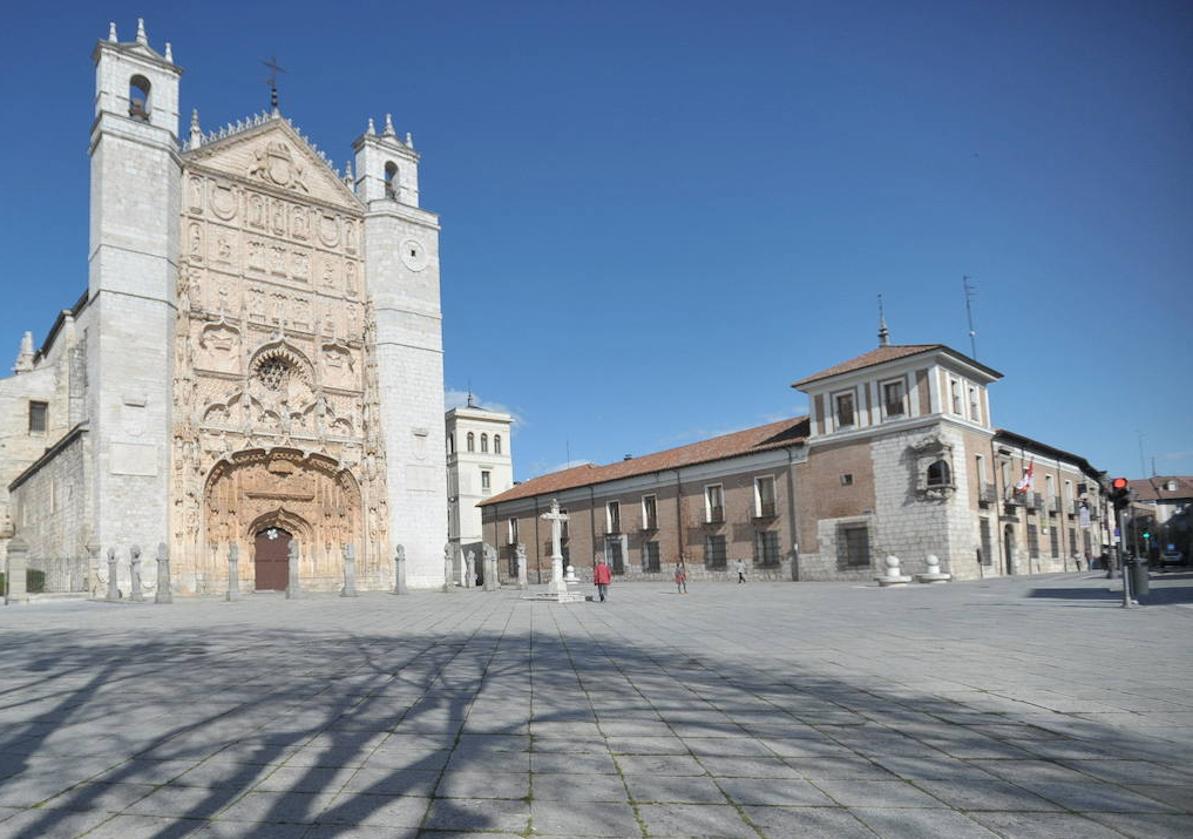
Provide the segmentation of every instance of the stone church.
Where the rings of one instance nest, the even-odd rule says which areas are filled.
[[[90,139],[90,238],[87,293],[61,313],[40,349],[26,335],[11,378],[0,380],[0,473],[7,490],[5,535],[28,543],[31,567],[45,569],[48,589],[104,591],[108,552],[115,549],[121,589],[128,591],[128,553],[139,545],[152,583],[152,559],[159,543],[167,544],[173,589],[181,593],[221,592],[227,584],[229,546],[238,545],[242,589],[282,589],[289,583],[286,556],[291,539],[299,543],[299,582],[304,589],[335,590],[342,582],[344,548],[353,546],[360,589],[394,587],[394,551],[403,545],[410,587],[441,585],[446,527],[444,407],[437,216],[419,206],[418,157],[409,134],[399,138],[388,115],[380,131],[372,123],[353,143],[354,158],[341,174],[274,104],[273,109],[205,134],[195,112],[180,135],[180,76],[169,43],[158,53],[140,21],[134,40],[120,41],[115,27],[95,46],[96,96]]]

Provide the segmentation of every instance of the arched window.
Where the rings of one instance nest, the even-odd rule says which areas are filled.
[[[396,164],[391,161],[386,163],[385,168],[385,198],[393,200],[397,200],[399,183],[398,176],[398,168]]]
[[[481,444],[481,452],[486,454],[489,450],[489,439],[487,433],[482,433],[480,438]]]
[[[467,440],[467,452],[475,452],[475,437],[473,432],[468,432],[466,440]]]
[[[129,83],[129,117],[143,121],[149,121],[150,99],[151,83],[143,76],[134,74]]]
[[[930,464],[927,471],[927,486],[930,488],[936,488],[951,486],[951,476],[948,464],[943,460],[937,460]]]
[[[494,445],[494,454],[502,454],[502,443],[501,436],[495,434],[493,439]]]

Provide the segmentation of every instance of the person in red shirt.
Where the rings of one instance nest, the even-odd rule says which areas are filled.
[[[610,568],[603,558],[599,558],[594,571],[594,582],[597,586],[600,602],[605,602],[607,597],[608,587],[611,582],[612,576]]]

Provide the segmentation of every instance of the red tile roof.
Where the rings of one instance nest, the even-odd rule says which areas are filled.
[[[929,344],[890,345],[878,347],[849,360],[845,361],[795,382],[791,387],[800,388],[823,379],[931,351],[943,350],[960,359],[985,371],[996,378],[1001,378],[1002,374],[958,352],[943,344]]]
[[[734,457],[802,443],[808,434],[808,417],[801,416],[715,437],[695,443],[602,466],[587,464],[540,476],[517,485],[509,490],[480,502],[477,506],[484,506],[587,486],[624,478]]]
[[[1130,480],[1130,488],[1136,492],[1136,501],[1155,501],[1193,499],[1193,476],[1153,476],[1149,478]],[[1167,488],[1170,481],[1176,481],[1176,489],[1171,491]]]

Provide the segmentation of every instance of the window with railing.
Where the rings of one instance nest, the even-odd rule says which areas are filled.
[[[780,564],[779,535],[777,531],[762,531],[757,534],[755,546],[755,565],[762,567],[775,567]]]
[[[982,565],[989,566],[993,564],[993,552],[991,526],[989,519],[980,518],[980,532],[981,552],[980,561]]]
[[[1049,528],[1050,554],[1053,559],[1059,558],[1060,554],[1060,546],[1059,529],[1054,526]]]
[[[717,534],[706,536],[705,545],[705,564],[708,569],[726,569],[727,563],[726,536]]]
[[[655,495],[644,495],[642,499],[642,518],[644,530],[656,530],[658,527],[657,510],[657,499]]]
[[[706,512],[706,522],[716,524],[724,521],[723,487],[719,484],[706,486],[705,490]]]
[[[607,533],[621,533],[620,510],[620,504],[616,501],[611,501],[607,503]]]
[[[776,516],[775,487],[775,481],[773,476],[763,476],[755,479],[755,516],[759,518],[767,518]]]
[[[843,570],[850,569],[868,568],[871,564],[869,532],[868,527],[864,525],[843,525],[839,531],[837,543],[837,553],[838,567]]]
[[[516,545],[518,541],[518,520],[515,516],[508,519],[507,536],[507,545]]]
[[[906,410],[906,386],[903,379],[882,383],[882,389],[884,416],[891,419],[904,417]]]
[[[657,573],[661,570],[659,543],[656,541],[643,542],[642,551],[642,559],[643,571],[647,573]]]
[[[1039,558],[1039,534],[1037,525],[1030,523],[1027,526],[1027,535],[1029,556],[1035,558]]]

